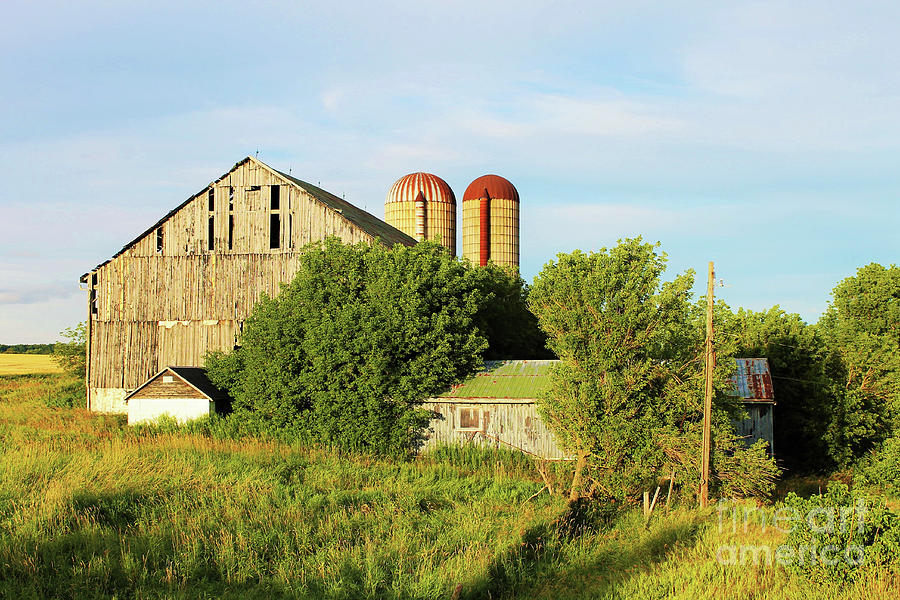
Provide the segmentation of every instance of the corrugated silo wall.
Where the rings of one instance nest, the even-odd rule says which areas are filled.
[[[430,423],[423,449],[427,450],[441,444],[463,445],[470,444],[518,449],[551,460],[567,459],[566,455],[557,445],[552,433],[539,416],[533,402],[515,401],[500,399],[466,399],[462,401],[451,401],[447,398],[432,398],[422,407],[435,413]]]
[[[456,255],[456,205],[446,202],[432,202],[426,201],[426,222],[425,235],[426,239],[434,240],[440,237],[441,244],[449,249],[454,256]],[[391,225],[413,237],[416,237],[416,214],[414,201],[385,202],[385,221]]]
[[[490,247],[489,260],[498,265],[519,267],[520,242],[519,219],[519,202],[507,199],[491,199],[489,204],[490,216]],[[473,264],[478,265],[480,256],[480,199],[463,200],[462,232],[463,256],[469,259]]]

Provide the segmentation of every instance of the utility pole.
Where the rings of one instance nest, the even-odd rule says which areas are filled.
[[[710,470],[711,438],[711,421],[713,386],[713,373],[715,365],[715,353],[713,344],[714,334],[713,314],[714,302],[714,263],[710,261],[708,267],[707,316],[707,332],[705,356],[705,396],[703,420],[702,453],[702,459],[700,489],[700,508],[706,508],[708,504],[708,493]]]

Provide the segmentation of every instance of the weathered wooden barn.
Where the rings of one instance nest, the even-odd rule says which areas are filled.
[[[745,437],[745,441],[750,444],[760,439],[766,440],[768,444],[769,454],[774,456],[774,414],[775,398],[770,369],[767,358],[740,358],[735,359],[737,366],[734,381],[735,394],[741,401],[748,417],[735,423],[738,434]]]
[[[360,242],[414,245],[415,239],[331,193],[272,168],[250,156],[165,215],[109,259],[82,276],[81,281],[88,289],[87,374],[88,408],[96,411],[126,412],[125,396],[169,365],[200,366],[207,351],[233,349],[244,322],[262,293],[277,294],[280,284],[291,280],[298,268],[300,251],[306,244],[334,235],[349,243]]]
[[[548,376],[551,365],[559,361],[545,360],[511,360],[507,361],[486,361],[483,370],[440,396],[429,399],[423,406],[434,413],[423,449],[439,444],[465,444],[472,443],[489,446],[513,448],[548,459],[564,459],[566,456],[557,445],[554,436],[538,415],[535,402],[549,383]]]

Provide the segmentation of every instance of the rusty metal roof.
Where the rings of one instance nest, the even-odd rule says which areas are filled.
[[[380,239],[382,243],[390,247],[396,244],[411,246],[417,244],[415,239],[371,214],[357,207],[329,192],[311,184],[296,178],[289,174],[277,171],[278,174],[295,184],[326,206],[340,214],[355,225],[373,237]]]
[[[485,196],[485,192],[491,199],[504,199],[519,202],[519,196],[515,187],[506,179],[498,175],[488,174],[475,179],[466,189],[463,196],[463,201],[474,200],[480,199]]]
[[[386,203],[401,202],[415,202],[417,196],[422,193],[428,203],[438,202],[456,205],[456,198],[450,186],[441,178],[431,173],[417,172],[403,176],[394,183],[387,194]]]
[[[555,360],[508,360],[504,361],[485,361],[483,368],[475,375],[462,383],[454,386],[439,397],[461,399],[484,398],[497,398],[531,400],[532,401],[540,396],[549,384],[549,374],[551,366],[559,362]]]
[[[734,387],[737,396],[746,402],[774,402],[775,400],[771,374],[767,358],[735,358],[737,368],[734,380]]]

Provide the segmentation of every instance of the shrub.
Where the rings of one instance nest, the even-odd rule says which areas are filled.
[[[862,564],[878,566],[896,562],[900,552],[900,516],[886,508],[883,500],[851,492],[847,485],[830,481],[826,492],[804,499],[791,492],[786,498],[783,507],[792,515],[790,532],[782,548],[788,548],[792,558],[789,562],[790,569],[812,578],[852,580]]]
[[[854,483],[863,486],[876,487],[892,495],[900,495],[900,438],[894,437],[887,439],[880,449],[871,453],[857,464],[854,474]]]
[[[387,453],[408,452],[431,415],[419,407],[423,400],[474,372],[488,343],[476,324],[476,317],[490,296],[482,290],[474,272],[433,242],[389,249],[379,244],[345,245],[333,238],[304,249],[296,278],[274,298],[263,297],[244,326],[241,347],[229,355],[215,354],[206,359],[210,379],[228,391],[234,399],[232,419],[239,419],[247,428],[348,449]]]

